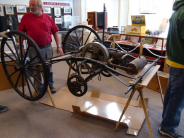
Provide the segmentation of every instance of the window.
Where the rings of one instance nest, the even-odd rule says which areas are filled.
[[[154,0],[156,3],[156,13],[154,14],[144,14],[146,19],[146,29],[151,29],[155,30],[159,29],[159,27],[163,19],[169,19],[172,13],[173,0]],[[140,13],[140,1],[142,0],[129,0],[129,8],[128,21],[128,25],[131,25],[131,15],[139,15]],[[149,4],[150,3],[146,4],[149,5]],[[167,33],[167,28],[166,31]],[[147,2],[149,2],[148,0]]]

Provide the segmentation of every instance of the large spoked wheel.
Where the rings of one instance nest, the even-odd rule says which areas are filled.
[[[87,44],[87,43],[94,42],[100,42],[101,44],[101,40],[99,36],[95,30],[94,29],[84,25],[80,25],[76,26],[69,30],[67,34],[65,35],[63,43],[63,52],[66,54],[72,52],[78,52],[80,48],[81,48]],[[72,62],[72,68],[75,72],[77,70],[77,66],[75,61],[73,64]],[[67,61],[68,65],[70,65],[70,61]]]
[[[22,32],[18,31],[11,31],[6,33],[7,37],[8,35],[8,40],[7,38],[3,38],[1,45],[1,58],[4,71],[10,83],[17,93],[24,98],[31,101],[35,101],[38,100],[43,97],[46,91],[48,84],[47,69],[44,61],[41,55],[38,47],[36,44],[29,36]],[[34,55],[30,56],[30,53],[34,53]],[[43,89],[39,90],[38,86]]]

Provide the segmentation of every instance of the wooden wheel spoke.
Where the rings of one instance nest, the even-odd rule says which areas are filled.
[[[25,78],[28,88],[29,92],[31,97],[33,97],[31,91],[30,85],[28,81],[28,77],[25,72]]]
[[[75,33],[79,44],[81,47],[80,43],[79,38],[75,29]]]
[[[14,47],[19,60],[20,62],[20,58],[19,54],[15,40],[15,38],[12,34],[11,38],[13,42]]]
[[[24,38],[23,37],[19,37],[19,43],[20,47],[18,48],[20,48],[21,62],[23,65],[25,60],[24,58],[27,58],[23,56],[25,56],[24,53],[24,43],[23,45]]]
[[[20,77],[22,73],[23,72],[20,72],[17,79],[15,86],[16,88],[17,86],[17,85],[19,81]]]
[[[25,94],[24,85],[24,74],[22,72],[22,90],[23,94]]]
[[[20,64],[17,62],[18,61],[12,58],[12,57],[5,53],[4,52],[5,55],[18,65]]]
[[[18,60],[20,60],[15,54],[14,52],[7,42],[6,43],[6,44],[14,57]]]
[[[30,63],[35,60],[37,57],[38,59],[38,55],[36,56],[26,63],[25,63],[24,67],[28,65],[28,64],[32,64]],[[38,63],[40,62],[36,62],[34,64]]]
[[[10,75],[7,77],[9,78],[14,75],[17,71],[14,72]]]
[[[28,79],[32,86],[33,86],[34,90],[36,90],[36,93],[39,94],[37,89],[32,81],[29,77],[25,71],[25,75],[27,79]],[[31,94],[32,96],[32,93]]]
[[[80,47],[73,38],[69,35],[69,36],[78,47]]]
[[[5,64],[6,66],[10,66],[17,67],[17,65],[11,64]]]
[[[66,44],[67,44],[74,47],[78,50],[79,46],[78,48],[77,46],[66,42]]]
[[[25,71],[30,75],[43,86],[43,83],[33,74],[27,70]]]
[[[81,43],[81,47],[83,44],[83,38],[84,28],[82,28],[82,34]]]
[[[87,42],[92,32],[91,31],[87,38],[84,44],[85,46]]]

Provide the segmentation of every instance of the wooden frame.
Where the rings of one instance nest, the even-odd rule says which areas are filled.
[[[44,6],[43,8],[43,12],[47,14],[51,14],[51,7],[48,7]]]
[[[16,5],[16,9],[17,13],[27,13],[27,9],[26,5]]]
[[[64,7],[64,13],[71,13],[71,7]]]
[[[0,16],[4,16],[4,9],[2,4],[0,4]]]
[[[62,18],[55,18],[55,24],[62,24]]]
[[[97,30],[97,12],[87,12],[88,24],[88,25],[92,25],[92,28],[96,30]]]
[[[6,15],[14,15],[14,9],[13,5],[5,5],[5,9]]]
[[[61,8],[59,7],[54,7],[54,16],[61,16]]]
[[[20,23],[22,18],[24,14],[19,14],[18,16],[17,14],[17,19],[18,23]]]

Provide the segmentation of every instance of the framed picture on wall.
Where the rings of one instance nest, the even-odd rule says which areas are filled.
[[[14,9],[13,5],[5,5],[5,11],[6,15],[14,15]]]
[[[18,13],[27,13],[27,9],[26,5],[16,5],[17,14]]]
[[[54,16],[61,16],[61,8],[59,7],[54,7]]]
[[[64,7],[64,13],[71,13],[71,7]]]
[[[65,15],[64,17],[64,21],[67,22],[67,21],[71,21],[71,15]]]
[[[4,16],[4,11],[3,6],[4,5],[0,4],[0,16]]]
[[[43,11],[44,13],[51,14],[51,7],[43,7]]]
[[[19,14],[21,15],[17,15],[18,23],[20,23],[23,16],[23,14]]]
[[[55,18],[55,24],[62,24],[62,18]]]

